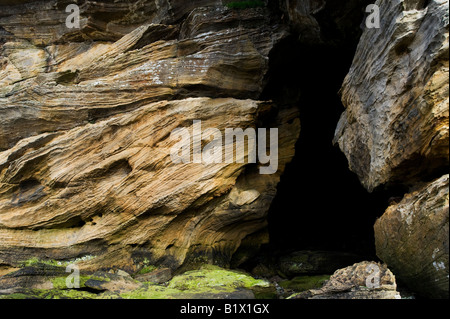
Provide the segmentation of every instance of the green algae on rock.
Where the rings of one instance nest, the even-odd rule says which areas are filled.
[[[252,291],[257,299],[265,299],[276,298],[276,291],[275,287],[265,280],[260,279],[256,279],[246,273],[234,270],[228,270],[212,265],[204,265],[198,270],[189,271],[181,275],[175,276],[170,282],[168,286],[170,288],[175,288],[184,291],[188,291],[207,290],[212,288],[215,290],[220,287],[220,290],[228,290],[231,292],[243,289],[247,289]],[[213,295],[216,291],[212,291]]]
[[[134,291],[121,294],[120,297],[126,299],[244,299],[255,298],[274,297],[275,293],[270,293],[269,290],[274,287],[266,280],[256,279],[245,273],[233,270],[228,270],[212,265],[204,265],[198,270],[193,270],[176,276],[168,283],[167,287],[163,286],[154,285],[147,283],[141,288]]]
[[[204,265],[198,270],[189,271],[181,275],[175,276],[170,282],[169,287],[184,290],[206,287],[222,287],[222,286],[234,288],[270,287],[270,283],[264,280],[256,279],[246,274],[241,272],[223,269],[219,267],[210,265]]]

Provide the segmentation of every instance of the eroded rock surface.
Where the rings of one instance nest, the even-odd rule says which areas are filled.
[[[172,256],[168,266],[181,265],[191,245],[226,255],[232,254],[243,237],[266,226],[265,216],[270,202],[275,195],[279,174],[261,176],[257,167],[246,170],[246,164],[175,164],[171,159],[171,148],[176,142],[170,138],[171,131],[178,127],[191,127],[194,119],[201,120],[204,128],[216,128],[224,132],[226,127],[238,127],[245,129],[254,125],[261,107],[261,103],[245,100],[199,98],[181,101],[153,103],[107,120],[61,132],[49,133],[25,139],[9,150],[1,152],[2,192],[0,222],[1,249],[6,255],[3,259],[12,261],[21,256],[10,254],[16,248],[25,247],[52,251],[58,259],[74,258],[66,248],[77,247],[86,253],[97,254],[102,250],[117,246],[146,246],[154,258]],[[280,128],[280,169],[293,155],[293,145],[298,135],[299,123],[294,112],[286,115]],[[237,221],[242,221],[242,227],[236,227]],[[286,119],[293,120],[292,124],[284,123]],[[247,197],[251,193],[259,196]]]
[[[80,265],[88,270],[120,268],[133,273],[144,259],[174,269],[186,263],[201,263],[211,259],[226,266],[243,239],[267,226],[266,216],[284,166],[292,159],[300,128],[297,109],[256,101],[264,88],[269,54],[273,48],[287,33],[287,27],[273,21],[267,6],[234,11],[218,1],[95,1],[78,2],[80,10],[80,29],[66,27],[66,1],[49,0],[36,2],[5,3],[0,6],[0,257],[8,267],[35,256],[67,261],[83,256],[96,256]],[[279,128],[279,160],[277,174],[261,176],[258,165],[245,163],[195,164],[174,164],[169,152],[175,141],[169,137],[175,128],[187,128],[192,135],[194,120],[202,120],[202,129],[216,128],[223,134],[226,128]],[[207,145],[209,136],[203,136]]]
[[[212,262],[228,266],[233,255],[235,266],[244,263],[254,249],[267,241],[267,214],[285,167],[293,158],[300,127],[296,102],[301,93],[295,82],[272,89],[269,59],[296,42],[287,30],[293,31],[301,46],[343,47],[361,31],[353,25],[362,13],[359,1],[349,1],[344,5],[324,0],[285,0],[265,2],[253,8],[235,10],[225,5],[230,1],[209,0],[78,1],[81,17],[79,30],[66,28],[66,0],[30,1],[0,2],[0,274],[1,294],[26,293],[15,288],[47,291],[41,297],[71,297],[65,288],[53,296],[50,289],[64,283],[62,277],[50,282],[46,276],[56,276],[37,267],[19,269],[22,261],[32,257],[70,262],[84,256],[78,264],[83,271],[94,273],[99,270],[121,269],[134,274],[150,263],[169,268],[159,281],[169,280],[171,270]],[[347,109],[339,122],[335,139],[349,160],[350,167],[369,191],[383,185],[411,185],[437,177],[448,164],[448,1],[398,0],[380,1],[382,28],[365,30],[350,71],[342,87],[342,99]],[[175,142],[169,136],[175,128],[187,128],[192,135],[194,120],[202,120],[202,129],[215,128],[223,133],[226,128],[279,128],[278,169],[274,175],[260,175],[261,165],[244,163],[176,164],[170,159],[170,151]],[[397,298],[393,275],[383,265],[383,284],[381,290],[362,289],[365,264],[360,264],[337,272],[325,289],[302,296],[314,298]],[[145,284],[115,273],[113,282],[91,278],[86,287],[116,294],[127,291],[123,298],[191,297],[186,290]],[[436,276],[429,265],[448,271],[448,200],[432,199],[433,189],[429,195],[412,194],[424,205],[410,210],[409,194],[402,203],[409,215],[416,211],[447,212],[447,244],[423,258],[431,275]],[[253,298],[256,294],[238,283],[238,288],[197,291],[196,297]],[[309,273],[321,263],[330,267],[334,261],[307,260],[299,267],[285,270],[292,275]],[[417,227],[416,236],[429,231],[428,238],[443,238],[445,228],[432,228],[445,222],[445,215],[427,229]],[[407,235],[401,234],[402,238],[380,246],[380,256],[387,261]],[[259,98],[280,91],[279,105]],[[441,272],[436,275],[439,297],[443,283]],[[396,235],[386,229],[379,241]],[[420,257],[418,245],[409,252]],[[399,227],[410,227],[407,217]],[[388,262],[396,268],[401,258]],[[94,298],[90,292],[83,291],[83,297]],[[423,283],[431,280],[428,271]],[[447,253],[447,264],[441,260]]]
[[[405,1],[401,0],[389,1],[380,0],[376,2],[380,9],[381,25],[379,29],[365,29],[361,39],[351,68],[342,87],[342,100],[346,109],[337,127],[335,140],[348,158],[350,169],[358,175],[363,185],[370,191],[381,185],[388,184],[412,185],[418,181],[428,179],[449,164],[449,130],[448,41],[449,1],[428,1],[426,7],[424,0]]]
[[[378,220],[375,229],[378,255],[398,277],[416,292],[429,297],[448,297],[448,189],[448,175],[432,183],[437,178],[448,172],[449,154],[449,85],[448,71],[449,2],[440,0],[428,1],[379,0],[375,4],[380,8],[381,28],[366,28],[362,36],[351,68],[341,89],[342,100],[346,110],[342,115],[336,130],[334,141],[346,155],[351,170],[357,174],[364,187],[370,192],[380,188],[391,189],[397,185],[412,194],[406,195],[402,201],[389,207],[383,217]]]
[[[439,179],[404,197],[402,201],[389,207],[385,213],[375,224],[375,232],[377,255],[388,264],[397,277],[407,283],[411,288],[425,296],[436,298],[448,298],[449,292],[449,175],[445,175]]]
[[[337,271],[332,275],[329,281],[325,283],[323,287],[319,289],[313,289],[291,297],[293,299],[400,299],[401,297],[397,290],[396,280],[395,277],[385,264],[370,262],[361,262]],[[378,277],[376,284],[372,282],[373,286],[368,287],[368,283],[374,276]]]

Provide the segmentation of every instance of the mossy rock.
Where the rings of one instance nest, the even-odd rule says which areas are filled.
[[[21,262],[18,266],[23,267],[31,267],[35,266],[44,265],[59,267],[67,267],[67,266],[72,264],[76,264],[80,262],[89,260],[94,258],[96,257],[91,255],[87,255],[82,257],[71,260],[65,260],[45,259],[41,259],[37,257],[33,257],[27,260]]]
[[[62,290],[66,290],[67,288],[67,284],[66,282],[67,276],[63,276],[65,277],[58,277],[51,279],[54,289]],[[80,275],[80,288],[85,288],[86,286],[85,284],[88,280],[97,279],[97,277],[93,276]]]
[[[75,289],[58,290],[58,289],[47,290],[41,289],[26,289],[12,294],[4,295],[0,295],[0,299],[93,299],[97,298],[97,295],[86,291]]]
[[[173,278],[166,287],[156,285],[146,284],[141,288],[137,290],[121,294],[120,297],[126,299],[244,299],[263,298],[274,297],[274,287],[267,281],[254,278],[244,272],[228,270],[212,265],[204,265],[198,270],[189,271]]]
[[[80,275],[80,287],[76,289],[68,289],[66,283],[67,275],[62,267],[51,266],[47,264],[35,263],[34,266],[26,267],[20,270],[28,275],[35,275],[48,283],[49,288],[31,287],[16,290],[8,295],[0,295],[0,299],[251,299],[276,298],[276,292],[275,287],[265,280],[256,279],[244,272],[229,270],[210,265],[206,265],[195,271],[190,271],[172,278],[166,286],[139,282],[130,278],[102,272],[97,272],[91,275]],[[45,268],[44,276],[41,277],[41,267]],[[49,271],[48,267],[55,276],[47,276]],[[94,289],[97,287],[92,283],[98,283],[99,289]]]
[[[177,294],[181,293],[181,291],[176,289],[171,289],[166,287],[147,284],[145,287],[132,291],[120,294],[120,297],[124,299],[175,299]]]
[[[141,275],[150,273],[158,269],[158,267],[151,265],[147,266],[145,266],[139,270],[136,274],[137,275]]]
[[[137,290],[120,294],[120,298],[125,299],[253,299],[256,297],[251,290],[241,288],[219,287],[202,287],[190,290],[181,290],[167,287],[148,284],[144,287]],[[105,299],[105,296],[101,297]]]

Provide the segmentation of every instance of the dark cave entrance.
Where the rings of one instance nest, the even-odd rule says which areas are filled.
[[[281,254],[301,250],[317,250],[351,252],[376,261],[373,225],[377,218],[383,214],[388,205],[391,197],[403,194],[404,190],[380,190],[370,193],[361,185],[356,175],[349,170],[347,160],[338,147],[332,144],[335,130],[339,119],[344,109],[338,92],[351,65],[356,48],[356,43],[338,46],[334,45],[301,45],[295,36],[285,40],[272,52],[269,79],[267,86],[262,98],[274,100],[279,107],[296,105],[300,110],[301,130],[300,137],[297,143],[295,158],[287,167],[278,186],[278,193],[270,208],[268,220],[269,224],[270,244],[262,250],[274,254]]]

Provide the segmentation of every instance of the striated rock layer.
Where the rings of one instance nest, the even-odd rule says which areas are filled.
[[[275,195],[280,173],[272,175],[259,175],[259,169],[242,164],[175,164],[171,159],[170,152],[175,143],[170,137],[171,130],[180,127],[189,127],[193,120],[201,120],[204,128],[212,127],[223,131],[229,127],[247,128],[255,123],[261,104],[250,100],[216,99],[203,98],[169,102],[157,102],[113,118],[62,132],[48,133],[24,139],[11,149],[1,153],[1,195],[0,232],[2,251],[9,251],[21,247],[44,249],[56,259],[70,256],[69,247],[77,254],[97,254],[99,249],[117,246],[147,246],[154,260],[165,256],[175,259],[168,261],[171,266],[180,264],[191,247],[223,254],[226,261],[235,250],[244,237],[266,226],[265,216],[270,203]],[[298,136],[299,122],[294,112],[280,115],[280,170],[294,154],[294,143]],[[19,257],[12,255],[4,259]]]
[[[389,1],[380,0],[375,3],[380,7],[381,27],[377,29],[365,29],[361,39],[351,68],[341,89],[342,99],[346,110],[342,116],[336,130],[335,141],[347,157],[351,171],[356,173],[364,186],[370,191],[381,185],[403,184],[410,185],[433,176],[449,163],[449,120],[448,39],[449,5],[448,1],[430,1],[426,7],[423,0],[405,1],[401,0]]]
[[[375,233],[377,254],[394,271],[398,278],[404,281],[413,289],[423,295],[435,298],[448,298],[449,294],[449,175],[446,175],[412,193],[405,196],[402,201],[389,207],[385,213],[375,224]]]
[[[0,24],[7,32],[14,32],[14,36],[5,35],[0,58],[0,109],[2,113],[0,120],[0,151],[10,148],[21,139],[29,136],[51,131],[65,130],[139,107],[153,101],[205,96],[214,97],[257,98],[263,89],[263,80],[268,68],[268,55],[271,49],[286,32],[282,27],[271,25],[268,11],[262,8],[239,11],[230,10],[222,6],[194,9],[183,22],[176,25],[154,24],[149,21],[132,29],[117,41],[109,41],[93,38],[83,42],[70,42],[62,36],[49,43],[36,45],[29,38],[35,39],[40,35],[29,31],[27,14],[9,16],[0,20]],[[30,10],[26,5],[7,8],[7,13]],[[45,2],[39,2],[48,15],[59,8],[48,9]],[[60,27],[66,28],[63,20]],[[43,39],[52,39],[42,35]],[[83,28],[78,32],[84,34]]]
[[[231,10],[219,1],[80,1],[80,29],[67,29],[66,1],[48,0],[0,4],[0,265],[13,265],[32,256],[68,260],[87,255],[94,256],[81,265],[87,269],[118,267],[134,272],[141,261],[163,264],[173,269],[185,264],[213,260],[226,266],[244,238],[265,228],[267,224],[266,215],[285,165],[292,159],[300,128],[297,110],[256,101],[264,88],[269,54],[278,41],[287,35],[286,27],[272,21],[267,7]],[[274,175],[260,175],[258,165],[245,163],[213,164],[174,164],[169,154],[176,141],[169,138],[172,130],[182,127],[192,132],[194,120],[202,120],[202,129],[215,128],[224,133],[225,128],[279,128],[279,169]],[[209,136],[204,136],[203,146],[208,143]]]

